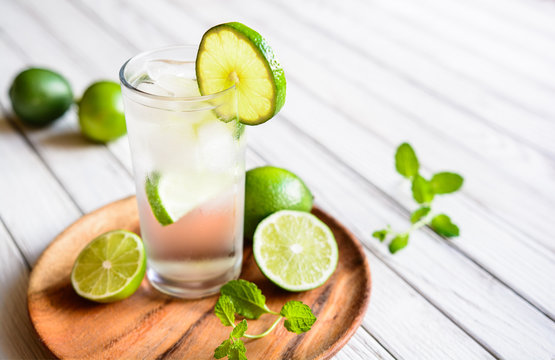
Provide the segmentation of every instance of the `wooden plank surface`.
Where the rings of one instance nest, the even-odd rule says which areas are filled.
[[[462,338],[465,336],[456,330],[451,333],[447,332],[444,333],[448,335],[444,342],[443,339],[438,337],[438,342],[452,343],[453,341],[446,340],[452,335],[456,337],[458,336]],[[422,356],[426,355],[427,356],[434,355],[440,357],[444,349],[440,349],[432,351],[428,349],[423,349],[428,352],[423,352]],[[66,40],[70,42],[77,41],[71,34],[64,34],[59,33],[58,36],[59,36]],[[57,8],[53,5],[57,4],[53,1],[50,5],[52,6],[50,12],[53,16],[57,12],[62,12],[63,8]],[[414,341],[414,334],[406,334],[410,336],[403,342],[406,344],[411,346]],[[432,336],[438,332],[436,331],[430,331],[430,333],[426,335],[423,331],[419,335],[423,337],[421,341],[424,341],[426,337]],[[438,324],[438,328],[446,328],[446,326],[441,324],[446,322],[444,320],[440,320]],[[467,345],[462,347],[460,354],[464,354],[466,348],[473,349]],[[89,10],[98,9],[105,9],[102,6],[97,8],[91,7],[90,6]],[[392,333],[388,335],[392,338],[395,336],[398,340],[399,336]],[[410,347],[403,349],[407,354],[411,351]],[[76,21],[75,17],[79,15],[76,12],[73,16],[73,21]],[[462,344],[466,342],[462,339],[457,342]],[[80,22],[82,24],[88,20],[84,18]],[[52,19],[51,22],[58,22],[58,19]],[[90,51],[90,56],[99,56],[94,54]],[[115,12],[109,12],[103,15],[113,14]],[[398,351],[402,352],[403,348],[400,346]],[[62,4],[58,6],[68,6],[64,3],[60,3]],[[198,31],[202,31],[200,26]],[[109,58],[105,60],[109,62]],[[400,343],[401,346],[404,343]],[[443,354],[444,357],[447,354]],[[106,56],[111,56],[107,54]],[[108,43],[108,39],[106,42]],[[290,156],[286,157],[289,158]]]
[[[434,0],[318,1],[202,1],[164,0],[155,2],[68,0],[0,0],[0,49],[3,71],[0,75],[0,165],[4,170],[0,179],[0,291],[1,307],[14,310],[0,312],[0,358],[32,358],[49,356],[34,338],[21,302],[27,282],[28,268],[53,236],[81,214],[134,192],[126,137],[106,146],[90,144],[79,137],[75,114],[71,112],[49,129],[29,129],[12,118],[6,93],[13,76],[27,64],[50,66],[65,74],[79,95],[92,80],[102,78],[116,79],[122,61],[140,51],[175,43],[196,43],[207,27],[219,22],[237,20],[253,26],[268,38],[283,62],[288,81],[288,102],[279,116],[264,126],[249,129],[249,165],[269,163],[288,168],[302,176],[317,196],[317,203],[338,217],[364,242],[373,272],[374,286],[371,305],[362,326],[337,359],[448,358],[552,359],[555,355],[555,244],[549,234],[555,203],[555,101],[555,40],[555,4],[536,0],[471,0],[463,2]],[[394,171],[392,157],[395,146],[406,139],[414,145],[427,173],[445,168],[462,172],[467,180],[462,194],[437,201],[437,206],[451,215],[460,226],[463,236],[450,242],[425,229],[412,236],[409,248],[392,257],[369,234],[387,222],[399,227],[407,226],[408,212],[414,209],[406,186]]]

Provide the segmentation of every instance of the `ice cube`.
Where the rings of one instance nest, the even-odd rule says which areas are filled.
[[[146,63],[146,67],[147,73],[150,78],[155,81],[159,79],[163,75],[172,75],[184,78],[192,79],[196,77],[195,70],[194,62],[190,61],[186,62],[185,61],[167,60],[152,60]]]
[[[216,119],[212,119],[203,123],[198,127],[197,134],[199,153],[203,162],[203,166],[211,171],[218,172],[231,172],[236,162],[237,150],[237,145],[234,140],[233,135],[233,123],[225,123]]]
[[[155,83],[149,82],[142,82],[137,85],[137,89],[138,89],[149,94],[151,94],[161,96],[174,96],[172,92],[169,91]]]
[[[189,97],[200,96],[199,89],[196,80],[188,78],[181,77],[170,74],[165,74],[159,76],[157,80],[155,80],[155,84],[160,87],[171,93],[176,97]]]

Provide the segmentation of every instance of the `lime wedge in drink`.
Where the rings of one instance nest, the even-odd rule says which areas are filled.
[[[281,108],[285,102],[286,82],[284,73],[271,48],[263,37],[252,29],[240,23],[233,22],[214,26],[204,34],[199,47],[196,62],[196,73],[200,91],[202,95],[217,93],[235,85],[237,90],[237,108],[240,122],[249,125],[255,125],[263,123],[273,117]],[[216,109],[220,117],[227,118],[233,117],[234,108],[228,106]]]
[[[283,210],[270,215],[259,224],[254,234],[253,247],[254,258],[263,274],[281,288],[291,291],[303,291],[315,288],[324,284],[334,271],[338,261],[338,247],[332,232],[325,224],[312,214],[306,212],[289,210]]]
[[[99,302],[111,302],[127,298],[137,290],[144,276],[146,268],[146,257],[144,248],[141,238],[137,235],[131,232],[123,230],[115,230],[101,235],[94,239],[81,251],[74,264],[71,274],[71,283],[77,294],[87,299]]]
[[[228,186],[232,184],[232,179],[230,175],[223,173],[219,175],[208,173],[190,173],[168,172],[164,173],[156,172],[152,172],[147,178],[145,182],[145,189],[148,201],[155,217],[161,225],[166,226],[178,221],[182,217],[196,207],[218,195]]]

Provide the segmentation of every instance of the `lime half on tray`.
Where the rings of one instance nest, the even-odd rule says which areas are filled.
[[[260,34],[248,27],[238,22],[230,22],[213,27],[204,34],[199,47],[196,62],[196,73],[200,91],[202,95],[214,94],[229,88],[235,85],[237,90],[237,111],[241,122],[248,125],[255,125],[263,123],[273,117],[281,108],[285,102],[286,82],[284,73],[271,48]],[[230,118],[234,115],[220,112],[234,112],[233,108],[228,107],[218,109],[219,115],[224,118]]]
[[[115,230],[101,235],[94,239],[82,250],[74,264],[71,274],[71,283],[78,295],[93,301],[105,303],[125,299],[135,292],[140,285],[146,271],[146,256],[141,237],[131,232],[123,230]]]
[[[299,211],[283,210],[270,215],[259,224],[254,234],[253,247],[253,252],[256,263],[265,276],[281,288],[291,291],[303,291],[313,289],[325,283],[335,270],[338,262],[338,247],[332,232],[326,224],[310,213]]]

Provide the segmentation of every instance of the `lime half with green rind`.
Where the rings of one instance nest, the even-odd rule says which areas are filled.
[[[71,282],[74,289],[80,296],[90,300],[103,303],[117,301],[127,298],[135,292],[141,283],[146,271],[146,255],[143,243],[139,236],[126,230],[115,230],[103,234],[95,238],[80,252],[74,264],[71,274]]]
[[[311,213],[289,210],[282,210],[271,215],[262,221],[255,231],[253,243],[253,252],[255,260],[263,274],[271,281],[283,289],[290,291],[306,291],[323,285],[335,270],[338,262],[338,247],[333,234],[328,226]]]

